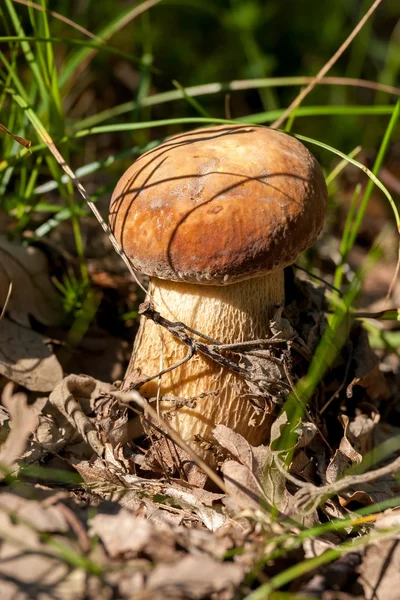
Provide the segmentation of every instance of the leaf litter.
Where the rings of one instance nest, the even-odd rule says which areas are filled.
[[[62,319],[62,306],[57,293],[49,278],[47,259],[40,250],[32,246],[24,247],[15,242],[10,242],[4,235],[0,235],[0,305],[9,316],[0,319],[0,374],[32,391],[49,392],[61,381],[63,374],[62,368],[53,352],[48,338],[31,329],[30,315],[44,325],[54,325]]]
[[[348,475],[348,468],[359,466],[365,455],[394,434],[380,419],[380,412],[393,398],[363,329],[357,326],[311,402],[306,418],[297,427],[298,436],[289,473],[273,447],[287,419],[284,413],[275,421],[268,444],[254,448],[241,436],[221,424],[215,428],[214,439],[225,490],[214,489],[205,476],[189,479],[173,463],[156,462],[165,443],[185,458],[185,454],[144,409],[119,400],[119,387],[86,375],[69,375],[62,379],[62,370],[44,336],[28,328],[30,314],[39,322],[40,312],[14,302],[0,323],[3,352],[8,353],[1,373],[28,391],[24,393],[10,383],[4,388],[0,454],[3,479],[11,484],[0,492],[0,577],[6,598],[101,598],[200,598],[231,599],[247,595],[258,577],[271,577],[284,568],[279,558],[269,559],[283,550],[281,536],[295,540],[302,527],[354,514],[353,509],[399,496],[390,454],[379,462],[387,472],[362,482],[363,475]],[[290,390],[306,369],[326,326],[324,296],[319,289],[303,281],[291,279],[292,293],[283,312],[279,308],[270,327],[281,345],[274,355],[283,360],[272,373]],[[377,578],[365,576],[365,568],[374,573],[380,567],[372,545],[356,553],[354,563],[340,559],[311,576],[299,591],[324,598],[332,591],[335,572],[349,591],[355,580],[365,597]],[[263,347],[238,347],[236,365],[246,373],[254,391],[262,396],[272,372]],[[285,550],[287,558],[297,562],[336,547],[344,537],[322,534],[310,542],[300,542]],[[206,344],[193,350],[207,352],[218,361],[225,360],[222,349]],[[63,476],[46,476],[44,484],[36,469],[45,465]],[[296,376],[290,382],[285,366],[291,365],[294,360]],[[282,385],[275,396],[277,415],[282,404]],[[348,526],[347,535],[359,536],[357,527]],[[13,355],[10,340],[18,340]]]

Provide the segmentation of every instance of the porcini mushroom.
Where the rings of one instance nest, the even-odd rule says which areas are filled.
[[[143,155],[127,170],[118,183],[112,197],[110,223],[125,252],[137,270],[151,276],[150,293],[158,311],[171,321],[179,321],[204,334],[225,344],[268,338],[274,306],[284,302],[284,268],[294,262],[300,253],[313,244],[322,227],[327,203],[327,191],[322,171],[316,160],[304,145],[289,135],[263,127],[240,125],[226,125],[193,131],[175,136]],[[258,445],[267,439],[271,425],[272,413],[257,410],[249,400],[249,389],[244,379],[207,358],[196,354],[191,360],[161,377],[161,397],[171,395],[182,398],[196,398],[196,408],[183,407],[175,411],[170,423],[187,443],[199,452],[199,440],[212,441],[212,430],[216,424],[223,423],[241,434],[253,445]],[[181,361],[187,353],[187,348],[171,334],[151,321],[143,319],[135,344],[128,374],[137,368],[148,377]],[[148,398],[156,396],[158,381],[154,380],[142,386],[141,391]],[[200,454],[212,464],[212,457],[203,449]]]

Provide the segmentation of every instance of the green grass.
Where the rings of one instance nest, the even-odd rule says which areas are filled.
[[[105,3],[109,15],[98,24],[96,15],[90,15],[91,1],[85,19],[94,24],[95,34],[81,38],[67,26],[49,17],[48,13],[5,1],[0,13],[4,34],[0,39],[1,82],[0,101],[2,123],[16,135],[32,140],[31,149],[23,148],[12,137],[1,135],[0,186],[2,207],[14,219],[13,235],[18,236],[30,229],[33,240],[46,237],[62,223],[68,223],[74,234],[78,268],[57,282],[67,314],[72,315],[67,336],[69,349],[77,345],[95,318],[100,298],[90,287],[81,217],[91,214],[84,200],[75,198],[73,183],[49,148],[53,141],[78,178],[95,178],[101,173],[114,182],[130,161],[155,146],[168,135],[195,126],[241,122],[265,125],[273,122],[284,113],[294,87],[302,88],[334,51],[340,40],[335,38],[330,49],[328,30],[321,40],[321,56],[313,54],[310,72],[302,62],[296,75],[273,77],[275,57],[266,50],[259,30],[261,17],[272,24],[280,9],[271,3],[270,12],[263,17],[263,5],[255,1],[244,4],[235,0],[218,8],[209,3],[187,2],[185,12],[221,28],[227,48],[217,73],[202,53],[198,52],[195,73],[188,74],[187,64],[193,47],[172,61],[176,69],[172,78],[159,67],[169,68],[169,61],[160,50],[165,30],[156,17],[167,3],[173,29],[181,21],[173,2],[154,2],[150,13],[137,14],[137,6],[121,9],[117,3]],[[370,46],[365,42],[374,34],[371,22],[352,46],[345,68],[336,70],[347,77],[329,76],[287,120],[284,127],[316,152],[327,174],[332,210],[341,202],[335,195],[335,180],[349,162],[368,175],[366,189],[356,186],[339,247],[340,261],[333,276],[334,287],[343,288],[343,296],[332,293],[328,326],[306,376],[300,380],[284,406],[288,422],[276,447],[289,465],[296,440],[295,429],[319,384],[344,344],[355,310],[355,302],[371,267],[380,257],[378,244],[372,246],[365,264],[348,283],[344,277],[344,268],[357,239],[375,185],[380,189],[390,204],[396,225],[400,231],[400,217],[396,203],[378,175],[390,145],[398,134],[399,103],[393,104],[400,94],[394,86],[400,67],[397,37],[393,33],[383,58],[376,36]],[[125,61],[138,77],[133,92],[91,114],[72,115],[65,107],[88,72],[103,85],[119,85],[112,71],[117,61]],[[371,535],[363,536],[353,543],[345,543],[315,559],[306,560],[280,573],[248,595],[247,600],[291,598],[293,595],[276,591],[312,570],[371,540]],[[302,530],[295,540],[290,532],[274,540],[276,550],[260,564],[286,554],[304,540],[349,527],[349,518]],[[380,332],[370,320],[364,320],[373,345],[398,353],[398,332]],[[356,158],[361,148],[371,144],[378,149],[373,168],[369,171]],[[96,567],[64,552],[64,560],[74,568],[82,567],[96,575]],[[103,152],[87,162],[88,149],[102,139],[111,141]],[[330,25],[339,32],[347,18],[346,5],[338,4],[335,24]],[[372,82],[370,64],[381,60],[379,83]],[[244,56],[234,75],[230,66],[239,46]],[[386,505],[379,504],[358,513],[365,516],[384,509]],[[112,182],[99,189],[96,199],[111,191]],[[136,17],[133,40],[125,33]],[[389,310],[384,318],[398,318],[398,314]],[[226,119],[225,109],[229,105],[232,118]],[[171,33],[177,47],[183,42]],[[314,31],[319,32],[321,24],[316,22]],[[171,48],[164,40],[165,54]],[[259,573],[253,572],[253,584]],[[291,55],[285,67],[291,66]]]

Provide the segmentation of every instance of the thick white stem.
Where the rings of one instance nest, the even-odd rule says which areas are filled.
[[[165,317],[172,321],[179,321],[223,343],[228,344],[269,337],[270,333],[269,322],[276,304],[282,303],[284,298],[284,276],[282,270],[267,275],[226,286],[204,286],[172,282],[153,278],[151,288],[157,310]],[[199,440],[212,441],[212,429],[219,423],[225,424],[241,434],[253,445],[258,445],[267,439],[271,423],[271,415],[258,411],[246,397],[249,393],[246,382],[239,376],[221,367],[217,363],[197,354],[189,362],[161,377],[161,396],[174,396],[188,399],[195,397],[196,408],[185,407],[168,414],[164,411],[173,410],[174,405],[169,402],[161,403],[162,412],[184,440],[199,452]],[[135,343],[134,351],[127,375],[135,369],[139,369],[143,375],[152,375],[181,361],[187,354],[187,348],[167,331],[146,319],[142,324]],[[141,392],[148,398],[157,396],[158,381],[154,380],[142,387]],[[205,456],[211,463],[213,458]]]

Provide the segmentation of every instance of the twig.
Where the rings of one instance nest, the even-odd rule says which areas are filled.
[[[150,319],[155,323],[165,328],[174,336],[190,349],[188,354],[183,360],[164,371],[171,371],[187,361],[197,352],[207,357],[221,365],[223,367],[241,376],[247,381],[251,382],[259,386],[260,382],[267,383],[271,383],[283,387],[287,387],[287,384],[278,380],[270,380],[261,376],[242,366],[220,354],[220,343],[214,340],[214,345],[207,344],[191,337],[188,332],[193,332],[197,335],[202,338],[203,334],[187,326],[181,322],[173,322],[160,315],[153,307],[152,302],[146,301],[139,306],[139,313]],[[251,353],[245,354],[234,351],[234,344],[229,346],[229,350],[240,358],[251,357]],[[143,385],[143,381],[139,380],[135,385]],[[277,358],[273,357],[270,362],[277,362]],[[160,374],[155,374],[151,379],[157,378]],[[291,340],[281,340],[287,343]],[[265,360],[271,358],[263,356]],[[268,343],[268,340],[263,340],[264,343]]]
[[[25,100],[11,89],[5,90],[13,96],[17,103],[23,108],[36,131],[51,153],[64,171],[71,180],[79,192],[86,202],[104,231],[110,240],[114,249],[124,262],[137,285],[149,296],[148,292],[139,281],[130,261],[109,227],[100,214],[97,208],[86,191],[84,187],[67,163],[61,154],[50,135],[40,121],[32,111]]]
[[[293,264],[293,267],[304,272],[310,276],[310,277],[315,279],[321,282],[325,285],[331,289],[335,291],[342,297],[344,295],[342,291],[329,282],[323,278],[319,276],[296,264]]]
[[[30,1],[31,0],[13,0],[13,2],[27,6],[39,11],[44,12],[74,28],[88,37],[101,43],[104,41],[97,36],[93,34],[88,30],[61,14],[38,4]]]
[[[12,281],[10,281],[8,290],[7,294],[2,311],[0,315],[0,322],[4,317],[5,313],[10,299],[13,287]]]
[[[320,412],[321,416],[329,406],[331,403],[339,394],[343,389],[346,383],[350,367],[351,362],[353,357],[353,345],[351,342],[351,346],[348,358],[346,364],[346,366],[344,376],[342,382],[339,387],[330,397],[325,403],[323,407],[321,408]]]
[[[366,473],[345,476],[337,481],[327,485],[319,487],[309,483],[305,483],[297,479],[290,475],[285,471],[285,477],[300,488],[295,494],[296,506],[307,513],[317,508],[324,499],[331,497],[350,487],[358,486],[388,475],[392,475],[400,470],[400,456],[390,464]],[[284,471],[283,467],[276,462],[279,470]]]
[[[114,397],[118,400],[125,403],[134,402],[143,410],[145,414],[147,413],[161,429],[166,431],[173,441],[187,453],[193,460],[207,475],[224,493],[227,493],[225,485],[223,481],[197,454],[179,435],[169,424],[158,415],[156,410],[146,401],[138,391],[134,390],[129,392],[109,392],[106,394]]]
[[[315,77],[298,95],[290,105],[284,112],[271,126],[271,128],[279,128],[294,109],[299,106],[304,99],[310,92],[321,80],[324,76],[332,67],[347,48],[359,32],[376,9],[383,0],[376,0],[351,33],[337,51],[331,58],[322,68]]]

